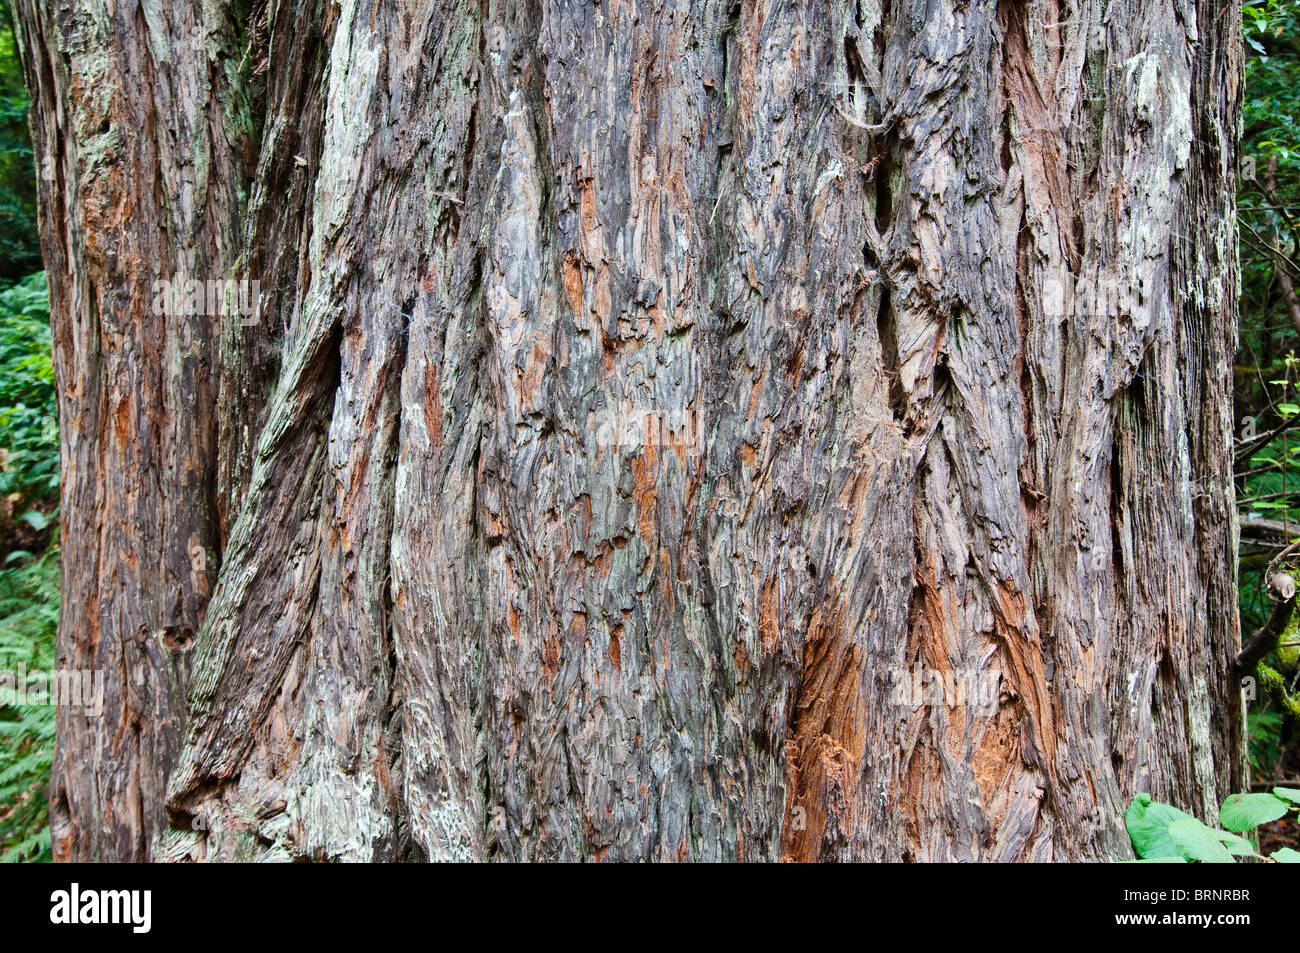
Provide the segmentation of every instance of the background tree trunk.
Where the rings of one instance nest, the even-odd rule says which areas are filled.
[[[1209,818],[1241,772],[1230,404],[1236,280],[1233,181],[1239,88],[1239,8],[1223,0],[956,3],[951,0],[599,2],[16,0],[34,109],[63,429],[64,595],[60,663],[105,671],[106,717],[61,716],[53,791],[55,853],[60,859],[1090,859],[1124,855],[1123,807],[1141,789]],[[153,282],[188,278],[260,282],[261,316],[156,314]],[[915,671],[1002,676],[992,708],[958,697],[916,707],[897,693]]]

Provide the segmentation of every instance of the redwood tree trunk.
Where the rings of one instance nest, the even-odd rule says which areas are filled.
[[[1211,818],[1242,767],[1230,409],[1236,280],[1233,181],[1240,73],[1238,6],[1230,0],[1081,1],[761,0],[304,0],[16,0],[34,106],[63,428],[64,594],[60,664],[104,670],[109,698],[103,720],[61,715],[53,790],[55,855],[62,859],[1096,859],[1126,854],[1122,809],[1139,790]],[[258,317],[155,306],[156,280],[258,282]]]

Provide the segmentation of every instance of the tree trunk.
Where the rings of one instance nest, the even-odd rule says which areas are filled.
[[[105,717],[61,714],[53,791],[55,855],[62,859],[1062,860],[1125,856],[1124,806],[1140,790],[1210,818],[1242,770],[1231,436],[1239,6],[1228,0],[955,3],[951,0],[593,2],[16,0],[31,86],[63,427],[64,604],[60,664],[105,672]],[[180,306],[154,286],[192,278],[258,294],[258,312]]]

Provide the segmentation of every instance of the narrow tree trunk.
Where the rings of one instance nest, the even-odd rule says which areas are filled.
[[[54,174],[41,184],[64,437],[62,665],[104,670],[111,698],[103,721],[61,717],[53,798],[55,849],[61,859],[1094,859],[1124,854],[1123,806],[1142,789],[1206,817],[1238,780],[1241,750],[1230,411],[1236,280],[1233,179],[1239,87],[1238,6],[1225,0],[955,3],[948,0],[405,2],[17,1],[39,153]],[[153,282],[187,277],[259,282],[261,316],[156,313]]]

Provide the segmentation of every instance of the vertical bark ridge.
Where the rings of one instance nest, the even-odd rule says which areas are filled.
[[[102,720],[74,712],[61,717],[52,782],[52,835],[58,859],[144,860],[165,819],[160,792],[184,723],[185,652],[199,626],[216,567],[190,555],[214,547],[216,533],[212,471],[216,433],[212,319],[156,307],[156,283],[222,274],[235,253],[233,221],[241,180],[225,128],[205,111],[222,87],[208,51],[229,24],[204,21],[198,4],[22,3],[17,18],[34,105],[32,126],[42,170],[43,252],[51,276],[63,465],[63,600],[58,653],[60,667],[103,673],[106,710]]]

